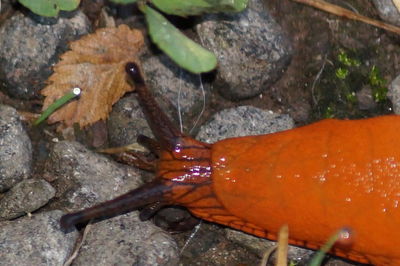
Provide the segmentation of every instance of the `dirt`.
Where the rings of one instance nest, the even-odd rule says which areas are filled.
[[[371,72],[372,66],[376,66],[387,85],[399,72],[399,57],[398,37],[392,34],[363,23],[338,17],[301,4],[286,0],[287,1],[266,1],[267,6],[277,21],[292,39],[296,51],[290,66],[281,79],[268,92],[270,98],[279,103],[282,111],[291,114],[298,124],[302,124],[328,117],[351,118],[374,116],[385,113],[391,112],[390,103],[385,99],[366,106],[362,104],[362,96],[355,99],[344,99],[363,90],[368,90],[369,83],[368,76]],[[380,19],[371,1],[351,0],[353,1],[331,1],[331,3],[337,4],[374,19]],[[335,76],[335,72],[341,64],[338,60],[338,55],[342,52],[360,62],[360,66],[350,70],[350,78],[342,82]],[[344,87],[349,91],[343,91]]]
[[[262,94],[255,98],[239,102],[231,102],[223,98],[219,94],[214,94],[204,116],[203,121],[216,111],[225,108],[242,105],[250,105],[283,113],[289,113],[295,120],[298,125],[308,124],[313,121],[328,117],[353,118],[379,115],[385,113],[391,112],[390,103],[384,97],[380,100],[371,100],[373,89],[369,79],[373,65],[379,70],[382,81],[384,87],[395,78],[400,69],[399,56],[400,52],[399,37],[363,23],[341,18],[289,0],[280,1],[265,1],[267,7],[286,33],[291,38],[295,53],[291,63],[281,79]],[[257,255],[238,252],[232,248],[232,243],[227,243],[218,236],[209,246],[207,250],[198,253],[204,257],[215,256],[214,261],[220,261],[221,265],[242,265],[252,263],[257,259]],[[29,130],[35,149],[35,175],[40,176],[52,140],[56,137],[61,138],[54,131],[54,127],[45,126],[35,130]],[[377,12],[370,1],[358,0],[340,1],[336,0],[332,2],[357,11],[362,14],[372,18],[379,19]],[[37,100],[31,101],[23,101],[10,98],[0,92],[0,102],[15,106],[18,110],[36,113],[40,111],[40,106]],[[336,72],[344,64],[337,59],[341,54],[360,62],[360,66],[352,66],[348,68],[350,78],[343,80],[338,79]],[[207,260],[194,261],[185,257],[184,262],[188,265],[201,263]],[[229,252],[221,254],[214,250],[219,247],[228,248]],[[180,246],[184,245],[183,239],[188,237],[189,233],[185,233],[180,240]],[[0,17],[0,24],[9,16],[4,15]],[[85,10],[90,10],[90,5],[85,1]],[[213,229],[214,225],[205,225],[205,228]]]

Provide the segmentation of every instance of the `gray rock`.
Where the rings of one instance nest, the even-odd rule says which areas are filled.
[[[55,196],[55,190],[49,183],[44,180],[40,179],[29,179],[23,181],[19,183],[6,193],[0,201],[0,219],[13,219],[26,214],[34,211],[45,205],[49,200]]]
[[[377,103],[374,99],[372,89],[369,87],[371,86],[363,86],[362,89],[356,92],[356,95],[359,109],[362,110],[371,110],[377,107]]]
[[[87,238],[80,251],[79,255],[74,262],[75,265],[165,265],[170,261],[176,260],[178,256],[176,245],[169,235],[149,222],[140,222],[136,213],[130,213],[99,222],[91,225]],[[61,196],[73,210],[91,206],[97,203],[111,199],[137,187],[142,183],[139,170],[123,165],[118,164],[102,155],[88,150],[79,143],[63,141],[56,144],[52,151],[48,170],[58,176],[58,181],[64,180],[68,191]],[[72,182],[76,185],[68,184]]]
[[[14,108],[0,104],[0,192],[10,189],[14,185],[30,175],[31,171],[32,157],[32,152],[31,143],[29,138],[23,127],[18,114]]]
[[[212,143],[226,138],[253,135],[266,134],[293,128],[294,122],[292,118],[288,115],[283,115],[274,113],[271,111],[267,111],[251,106],[239,106],[241,107],[226,109],[221,111],[213,116],[210,121],[201,127],[196,139],[209,143]]]
[[[256,237],[242,232],[229,229],[226,229],[226,235],[228,239],[237,243],[251,250],[255,253],[262,257],[265,252],[271,247],[276,245],[276,242],[261,238]],[[293,246],[289,245],[288,252],[288,260],[296,263],[297,264],[302,263],[306,263],[311,257],[314,253],[314,251]],[[275,257],[275,254],[272,256]]]
[[[178,250],[176,244],[170,235],[155,226],[150,222],[140,222],[137,212],[133,212],[96,223],[92,224],[88,232],[87,237],[80,250],[78,258],[74,261],[74,265],[141,265],[176,265],[178,260]]]
[[[388,88],[388,97],[391,101],[392,102],[393,108],[394,113],[399,114],[400,114],[400,75],[399,75],[391,82]]]
[[[88,33],[90,29],[90,25],[88,20],[82,12],[78,11],[72,18],[65,18],[59,17],[56,24],[48,25],[40,24],[21,13],[17,12],[12,18],[5,21],[0,28],[0,81],[4,83],[6,91],[13,96],[28,99],[37,96],[38,91],[44,87],[46,78],[51,74],[51,68],[54,63],[58,61],[58,55],[66,50],[68,42],[74,40],[79,36]]]
[[[400,26],[400,13],[398,9],[396,7],[392,0],[374,0],[371,2],[373,2],[377,9],[381,18],[386,21],[393,24]]]
[[[230,240],[241,244],[260,256],[262,256],[265,251],[276,244],[272,241],[257,237],[238,231],[229,229],[225,229],[226,231],[226,237]]]
[[[61,141],[54,146],[50,156],[50,160],[46,171],[50,174],[56,176],[60,183],[65,183],[63,187],[64,191],[59,190],[58,192],[67,205],[71,206],[71,210],[75,210],[91,206],[97,203],[108,200],[125,193],[137,187],[142,183],[139,170],[134,168],[119,164],[100,154],[90,151],[78,142]]]
[[[30,265],[63,265],[72,252],[74,246],[79,234],[75,231],[65,234],[60,230],[59,223],[59,219],[63,213],[58,210],[37,214],[30,217],[24,217],[15,221],[9,222],[4,222],[0,223],[0,246],[1,256],[0,265]]]
[[[238,100],[255,96],[265,90],[277,80],[282,74],[291,60],[292,50],[289,41],[279,26],[264,7],[262,0],[249,0],[249,6],[245,11],[235,14],[214,14],[203,16],[203,22],[197,26],[197,31],[203,45],[218,56],[218,68],[215,86],[223,96],[231,99]]]
[[[113,107],[107,122],[108,134],[111,146],[123,146],[131,144],[136,142],[137,136],[140,134],[145,135],[149,137],[154,137],[149,127],[136,97],[136,95],[132,94],[128,96],[123,98],[116,103]]]
[[[164,54],[142,57],[143,61],[142,65],[145,75],[145,79],[148,86],[152,91],[163,109],[176,121],[178,121],[178,112],[180,112],[183,119],[183,124],[191,128],[193,125],[192,118],[196,117],[201,111],[204,101],[208,97],[209,85],[201,80],[201,76],[187,72],[174,63],[171,59]]]

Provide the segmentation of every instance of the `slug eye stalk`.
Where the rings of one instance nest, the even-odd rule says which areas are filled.
[[[138,99],[141,107],[145,115],[149,125],[152,131],[162,148],[169,151],[173,151],[179,140],[178,138],[183,137],[183,134],[174,126],[170,120],[160,108],[152,95],[147,88],[144,81],[143,75],[141,74],[139,66],[135,63],[130,62],[126,66],[126,71],[129,76],[135,85],[135,90],[138,94]]]

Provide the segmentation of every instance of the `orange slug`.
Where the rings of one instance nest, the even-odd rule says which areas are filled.
[[[146,161],[138,156],[135,165],[145,169],[154,169],[156,176],[154,180],[115,199],[81,211],[63,216],[60,223],[64,229],[95,218],[106,217],[143,207],[148,211],[162,205],[183,205],[194,215],[205,220],[225,225],[257,236],[275,240],[281,225],[288,224],[290,232],[289,243],[314,249],[320,248],[332,234],[345,227],[349,229],[350,239],[346,245],[335,245],[331,253],[358,262],[376,265],[400,265],[400,116],[386,116],[361,120],[345,121],[330,119],[294,129],[266,135],[231,138],[211,144],[203,143],[185,135],[175,128],[158,106],[146,87],[137,65],[129,63],[126,70],[134,82],[140,103],[157,141],[143,136],[138,137],[138,142],[152,150],[158,157],[153,161]]]

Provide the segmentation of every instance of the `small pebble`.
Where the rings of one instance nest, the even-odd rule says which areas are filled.
[[[51,199],[55,196],[55,190],[49,183],[44,180],[40,179],[27,179],[19,183],[7,192],[6,192],[4,196],[0,201],[0,220],[3,219],[7,220],[16,218],[18,217],[34,211],[45,205]]]

